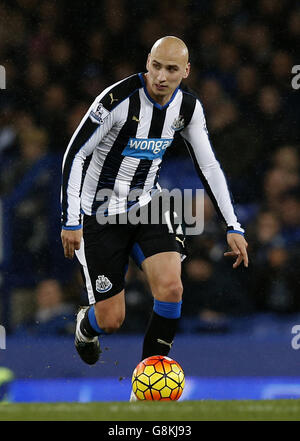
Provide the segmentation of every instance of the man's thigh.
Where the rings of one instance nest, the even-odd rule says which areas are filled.
[[[145,274],[151,289],[153,295],[157,300],[164,301],[180,301],[182,292],[181,273],[181,258],[179,252],[161,252],[145,259],[142,264],[142,268]]]
[[[136,241],[132,250],[132,255],[145,274],[151,289],[153,295],[157,300],[166,301],[177,301],[181,300],[182,289],[181,276],[181,261],[186,256],[186,252],[184,244],[184,235],[176,233],[176,229],[169,224],[162,221],[161,223],[152,225],[152,224],[141,225],[135,239]]]
[[[179,261],[184,259],[187,256],[187,252],[185,244],[185,235],[180,225],[175,225],[169,217],[162,213],[159,223],[153,224],[149,223],[139,225],[139,226],[134,237],[134,243],[131,250],[131,256],[137,265],[141,268],[144,261],[150,257],[158,254],[170,252],[178,253]]]

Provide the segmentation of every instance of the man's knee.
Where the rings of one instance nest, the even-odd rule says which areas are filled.
[[[155,292],[153,293],[155,298],[162,301],[169,302],[179,302],[182,300],[183,288],[181,280],[177,278],[167,277],[163,277],[157,282]]]
[[[182,299],[183,288],[181,280],[181,262],[179,254],[176,252],[164,252],[151,256],[143,261],[142,267],[145,273],[153,295],[155,299],[161,301],[179,303]]]

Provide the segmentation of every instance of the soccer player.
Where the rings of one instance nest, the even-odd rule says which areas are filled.
[[[171,143],[177,131],[186,141],[200,178],[219,214],[227,227],[227,240],[230,250],[224,255],[235,257],[234,269],[242,263],[248,267],[247,245],[242,228],[236,217],[224,175],[210,145],[202,106],[197,96],[182,84],[182,80],[188,77],[190,69],[187,47],[183,41],[173,36],[166,36],[155,42],[147,59],[146,72],[135,74],[108,87],[94,101],[71,138],[63,159],[62,200],[62,229],[61,238],[66,258],[72,259],[75,253],[81,265],[90,306],[79,309],[77,317],[75,345],[80,356],[86,363],[93,364],[98,360],[100,353],[99,336],[117,331],[123,322],[125,314],[124,280],[130,254],[142,269],[149,283],[154,299],[153,311],[144,337],[142,359],[152,355],[167,355],[172,345],[180,316],[183,290],[181,279],[181,254],[184,254],[183,240],[176,236],[176,231],[170,232],[166,221],[159,224],[97,223],[97,214],[101,209],[108,217],[121,214],[138,207],[142,209],[150,205],[153,189],[159,191],[158,177],[165,148],[172,148]],[[99,190],[110,189],[112,194],[108,201],[98,197]],[[142,190],[137,200],[130,201],[128,195],[133,188]]]

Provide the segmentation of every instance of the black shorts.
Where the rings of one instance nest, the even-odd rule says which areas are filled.
[[[140,268],[144,259],[159,253],[164,252],[175,251],[180,253],[183,259],[186,255],[184,243],[184,235],[182,229],[178,234],[178,225],[172,226],[173,233],[171,231],[170,224],[161,221],[157,224],[139,224],[135,225],[129,224],[124,225],[107,223],[109,224],[102,225],[97,222],[96,216],[90,216],[84,215],[83,222],[83,237],[80,250],[75,252],[82,267],[82,272],[87,291],[90,304],[107,299],[117,294],[123,290],[125,286],[125,278],[129,262],[130,256]]]

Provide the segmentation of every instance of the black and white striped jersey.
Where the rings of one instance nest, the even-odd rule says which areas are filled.
[[[103,202],[98,196],[101,190],[108,189],[112,192],[107,209],[108,215],[125,212],[128,208],[128,195],[133,188],[142,191],[137,202],[141,207],[150,201],[153,189],[159,188],[158,179],[163,156],[167,148],[171,147],[175,135],[178,131],[185,140],[203,185],[213,202],[217,211],[230,229],[243,232],[234,212],[225,177],[210,145],[202,106],[195,94],[181,84],[174,92],[169,102],[162,106],[155,102],[148,94],[143,75],[139,73],[131,76],[108,87],[97,97],[78,126],[69,143],[64,156],[61,197],[62,209],[62,225],[64,229],[77,229],[81,227],[81,214],[91,215],[95,214]]]

